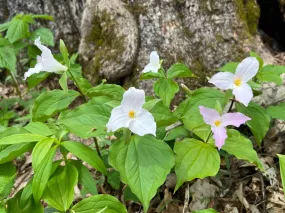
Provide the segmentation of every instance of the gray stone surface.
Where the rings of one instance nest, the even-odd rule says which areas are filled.
[[[85,10],[83,15],[81,27],[82,37],[79,49],[80,54],[85,67],[84,71],[90,79],[94,79],[94,76],[98,76],[110,80],[117,80],[121,78],[132,74],[132,68],[136,60],[138,48],[138,30],[136,22],[133,15],[127,10],[125,3],[119,0],[88,0],[86,4]]]
[[[1,20],[3,14],[2,10],[6,7],[9,11],[6,11],[9,15],[10,18],[19,13],[47,14],[54,17],[54,22],[46,21],[41,20],[39,25],[50,28],[54,32],[55,38],[57,42],[61,39],[63,39],[70,49],[72,51],[77,51],[80,39],[80,23],[82,15],[85,0],[0,0],[0,21],[4,20],[4,18]],[[4,17],[7,17],[5,14]]]

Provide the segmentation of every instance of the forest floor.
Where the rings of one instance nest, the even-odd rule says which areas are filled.
[[[281,129],[278,133],[270,131],[265,139],[267,143],[260,147],[255,147],[261,160],[264,164],[265,170],[261,171],[254,165],[244,161],[238,160],[232,156],[225,155],[221,160],[221,168],[217,176],[203,179],[198,179],[185,183],[174,195],[174,187],[176,183],[176,177],[174,173],[169,174],[166,181],[158,190],[158,192],[151,202],[149,213],[182,213],[193,212],[198,209],[213,208],[222,213],[242,213],[246,212],[259,213],[280,213],[285,212],[285,201],[282,187],[278,161],[277,157],[275,153],[282,153],[283,150],[278,150],[278,144],[275,148],[274,153],[270,148],[273,143],[284,143],[282,129]],[[98,183],[98,192],[110,194],[117,196],[127,207],[129,213],[138,213],[142,212],[142,206],[137,202],[131,200],[130,196],[123,192],[126,186],[121,186],[120,190],[115,190],[107,183],[90,167],[89,168]],[[17,165],[18,173],[17,178],[11,196],[24,187],[33,174],[31,163],[31,153],[29,152],[13,161]],[[16,101],[9,109],[17,113],[16,117],[9,120],[8,126],[17,125],[24,125],[28,120],[18,118],[25,117],[29,110]],[[16,98],[15,92],[12,86],[0,84],[0,103],[7,103]],[[102,150],[108,150],[112,138],[105,138],[98,141]],[[78,140],[90,146],[95,149],[93,140],[81,140],[71,134],[69,137],[73,140]],[[75,197],[78,202],[82,197],[80,192],[81,186],[78,186],[75,191]],[[31,96],[23,95],[25,101],[29,100]],[[43,87],[58,87],[49,83],[50,84]],[[25,91],[25,86],[20,85],[21,89]],[[69,154],[70,159],[75,157]],[[284,123],[279,124],[284,128]],[[60,158],[59,154],[56,158]]]

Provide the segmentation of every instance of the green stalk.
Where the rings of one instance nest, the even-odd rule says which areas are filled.
[[[16,91],[20,99],[22,99],[21,91],[20,91],[18,83],[13,73],[9,70],[8,71],[10,74],[12,78],[12,80],[14,84]]]

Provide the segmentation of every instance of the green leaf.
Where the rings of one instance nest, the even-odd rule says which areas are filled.
[[[59,83],[62,89],[67,92],[68,90],[67,80],[67,76],[66,72],[64,72],[59,80]]]
[[[168,107],[169,107],[171,102],[175,95],[179,90],[179,87],[177,83],[172,79],[169,79],[161,78],[154,83],[154,88],[155,94],[161,98],[164,104]]]
[[[20,199],[20,206],[23,207],[27,206],[27,203],[29,199],[32,195],[32,180],[34,179],[30,179],[29,181],[24,188],[21,194]]]
[[[162,141],[150,135],[145,135],[143,138],[135,134],[127,145],[124,141],[118,141],[111,145],[109,156],[109,162],[111,166],[120,172],[121,180],[126,184],[128,184],[132,191],[141,201],[144,207],[144,211],[147,212],[150,200],[153,198],[156,193],[159,186],[164,182],[166,177],[169,173],[174,164],[174,155],[170,147]]]
[[[54,38],[53,34],[51,30],[47,28],[40,28],[36,30],[31,34],[31,35],[30,39],[34,41],[35,40],[39,37],[40,37],[40,39],[41,43],[46,45],[53,46],[54,46]]]
[[[32,188],[33,194],[35,201],[39,201],[40,200],[45,189],[50,176],[52,171],[53,166],[52,162],[56,152],[57,146],[55,146],[51,149],[50,149],[48,153],[43,159],[37,168],[37,172],[35,174],[33,179]]]
[[[199,106],[203,106],[214,109],[216,104],[216,101],[219,101],[224,108],[225,102],[224,104],[225,96],[222,92],[221,92],[213,88],[203,88],[196,90],[192,95],[192,96],[183,101],[177,108],[174,113],[178,118],[182,119],[183,122],[186,128],[190,130],[195,134],[205,141],[208,137],[208,136],[211,131],[211,129],[209,125],[205,124],[205,123],[199,111]]]
[[[76,186],[78,179],[78,173],[76,169],[73,165],[69,164],[68,164],[64,167],[59,167],[52,177],[48,182],[47,186],[44,192],[43,197],[44,201],[54,208],[55,208],[60,211],[65,212],[68,210],[73,201],[74,197],[74,187]]]
[[[256,152],[253,148],[252,142],[248,139],[240,135],[240,133],[236,130],[230,129],[232,130],[227,130],[227,133],[228,137],[225,142],[225,143],[222,147],[222,149],[233,155],[239,159],[244,160],[246,160],[257,165],[259,169],[263,169],[263,166]]]
[[[36,172],[38,167],[44,158],[48,153],[54,142],[54,138],[45,138],[41,140],[36,144],[36,145],[33,150],[32,155],[32,165],[35,172]]]
[[[15,144],[8,146],[0,151],[0,164],[6,163],[13,160],[24,153],[29,151],[30,150],[34,147],[34,143],[18,143],[20,144]]]
[[[74,155],[87,163],[102,173],[106,175],[107,173],[107,171],[104,163],[97,153],[87,146],[79,142],[67,141],[63,142],[62,141],[61,145]]]
[[[285,155],[277,154],[277,155],[279,159],[280,169],[280,173],[282,181],[284,196],[285,194]]]
[[[285,103],[281,103],[275,106],[269,106],[266,110],[269,115],[273,118],[284,120],[285,120]]]
[[[28,23],[24,20],[18,17],[14,17],[10,22],[7,32],[6,37],[11,42],[9,43],[13,43],[18,40],[26,37],[28,32],[29,32],[29,28]]]
[[[239,63],[237,62],[230,62],[226,64],[222,67],[217,70],[221,71],[235,73],[237,67]]]
[[[180,142],[176,142],[174,147],[174,151],[176,154],[175,170],[177,177],[177,182],[175,187],[175,191],[186,181],[190,181],[196,178],[202,179],[208,176],[214,176],[218,173],[220,166],[220,157],[218,151],[211,145],[207,143],[202,143],[204,142],[191,138],[193,139],[185,139]]]
[[[194,213],[219,213],[217,211],[211,208],[202,210],[196,211],[192,212]]]
[[[78,174],[78,180],[81,185],[90,193],[94,195],[98,194],[97,187],[96,188],[96,183],[90,172],[80,161],[72,160],[71,163],[77,168]]]
[[[171,66],[167,72],[167,77],[170,78],[178,78],[191,77],[195,77],[195,76],[189,68],[185,65],[180,63],[176,63]]]
[[[125,91],[121,86],[114,84],[102,84],[100,85],[99,85],[90,89],[86,92],[86,95],[89,97],[104,96],[109,97],[109,98],[114,100],[121,101],[124,93]]]
[[[251,58],[252,57],[254,57],[258,60],[259,64],[259,69],[261,69],[262,68],[264,63],[261,57],[256,53],[252,51],[250,53]]]
[[[77,78],[77,82],[79,86],[79,87],[82,91],[85,96],[87,92],[87,91],[92,88],[92,85],[91,84],[87,79],[83,78]]]
[[[120,180],[120,176],[119,172],[118,172],[114,170],[113,170],[107,175],[108,177],[108,182],[114,189],[119,190],[120,188],[121,181]]]
[[[27,134],[17,134],[1,138],[0,141],[0,145],[5,144],[17,144],[22,143],[33,142],[38,141],[46,137],[43,136],[34,134],[25,133]]]
[[[32,120],[35,121],[39,121],[43,122],[47,120],[47,119],[51,117],[58,112],[68,107],[75,98],[79,96],[79,93],[75,91],[71,90],[67,91],[59,90],[53,90],[41,94],[36,100],[32,108]]]
[[[13,48],[9,46],[3,46],[5,47],[0,47],[0,67],[8,69],[10,71],[15,75],[16,71],[16,54],[14,48]]]
[[[248,106],[249,107],[246,107],[240,103],[236,103],[237,111],[242,113],[251,118],[251,120],[247,121],[247,125],[251,130],[255,138],[258,145],[260,145],[268,130],[270,125],[270,117],[267,113],[265,109],[259,105],[253,102],[250,102]]]
[[[9,196],[10,193],[14,184],[14,182],[16,175],[16,167],[10,161],[9,163],[1,164],[0,167],[0,200],[2,200]]]
[[[0,32],[2,32],[6,30],[7,30],[10,25],[10,22],[5,22],[7,23],[0,24]]]
[[[0,213],[6,213],[6,209],[4,205],[2,204],[0,204]]]
[[[162,70],[160,70],[156,73],[152,72],[142,73],[140,76],[140,80],[156,79],[157,78],[165,78],[165,75]]]
[[[43,136],[48,136],[53,135],[53,133],[46,124],[39,122],[30,122],[29,124],[24,127],[24,129],[25,129],[31,133],[34,134],[42,135]]]
[[[178,121],[177,117],[172,113],[168,107],[166,107],[160,99],[154,99],[145,103],[143,107],[147,110],[153,115],[158,127],[167,126],[168,126]]]
[[[133,201],[138,203],[140,202],[136,195],[132,192],[130,188],[127,186],[124,191],[124,200],[127,201]]]
[[[21,206],[21,200],[20,202],[22,191],[21,189],[13,198],[12,198],[8,200],[7,204],[8,208],[7,209],[7,213],[44,213],[44,209],[40,202],[36,202],[31,198],[29,198],[25,206]]]
[[[10,46],[11,44],[8,40],[4,38],[0,38],[0,47],[6,46]]]
[[[30,89],[35,87],[47,78],[50,74],[49,72],[39,72],[41,73],[37,73],[32,75],[28,78],[27,77],[28,89]]]
[[[265,65],[258,73],[256,77],[261,81],[264,82],[273,82],[277,84],[278,85],[282,85],[282,79],[280,75],[283,73],[285,73],[285,66],[279,66],[269,65]]]
[[[169,141],[174,140],[178,138],[185,138],[189,136],[189,132],[184,126],[180,126],[170,130],[167,134],[164,139],[164,141]]]
[[[67,49],[63,40],[60,39],[60,51],[63,57],[65,64],[68,65],[68,69],[70,65],[69,64],[69,57],[68,59],[69,54]]]
[[[66,114],[61,117],[59,121],[62,124],[71,132],[83,138],[89,138],[95,136],[101,135],[106,133],[106,125],[110,117],[113,107],[119,105],[119,102],[113,100],[107,97],[102,96],[100,97],[95,97],[88,101],[89,102],[78,107]]]
[[[97,195],[84,199],[78,203],[74,206],[73,205],[72,211],[78,213],[90,213],[99,212],[103,209],[108,208],[102,213],[127,213],[125,206],[114,197],[109,195]]]

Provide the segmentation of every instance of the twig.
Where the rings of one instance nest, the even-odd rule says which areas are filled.
[[[189,183],[187,183],[187,186],[185,190],[185,198],[184,202],[183,213],[186,213],[189,203],[189,196],[190,198],[189,194],[190,190],[189,185]]]

